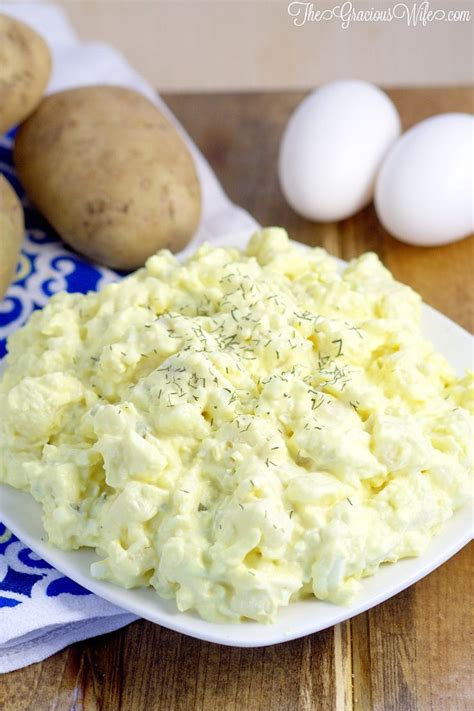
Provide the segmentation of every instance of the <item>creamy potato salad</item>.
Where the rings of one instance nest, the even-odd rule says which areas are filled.
[[[125,587],[152,586],[164,598],[175,598],[179,610],[194,610],[210,621],[274,620],[279,608],[308,595],[346,605],[357,592],[362,577],[373,574],[382,563],[420,554],[439,527],[468,499],[472,470],[472,374],[460,379],[420,333],[420,296],[397,282],[373,254],[364,254],[339,274],[336,261],[320,248],[306,252],[291,244],[284,230],[274,228],[255,233],[245,252],[204,246],[183,266],[166,250],[149,259],[144,270],[88,296],[59,293],[9,340],[8,366],[0,387],[0,480],[31,493],[43,508],[44,525],[51,543],[64,549],[93,546],[101,558],[92,567],[92,574]]]

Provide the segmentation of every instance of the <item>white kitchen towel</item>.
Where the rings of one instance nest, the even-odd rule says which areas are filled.
[[[0,523],[0,672],[7,672],[41,660],[73,642],[114,630],[129,623],[136,618],[83,589],[41,560]],[[171,120],[183,136],[194,157],[201,185],[203,206],[201,223],[197,233],[185,252],[193,250],[197,244],[205,240],[217,240],[222,234],[254,229],[258,225],[246,212],[229,201],[207,162],[152,87],[128,65],[124,58],[111,47],[101,44],[80,42],[62,12],[54,6],[34,3],[0,4],[0,11],[16,17],[36,29],[48,41],[53,57],[53,71],[47,93],[87,84],[116,84],[136,89],[152,100]],[[25,211],[26,235],[16,280],[0,305],[0,360],[5,354],[7,336],[24,323],[33,309],[42,307],[51,294],[61,289],[84,292],[97,288],[118,277],[113,271],[91,264],[68,249],[29,203],[15,174],[12,158],[14,132],[0,139],[0,171],[9,179],[21,198]]]

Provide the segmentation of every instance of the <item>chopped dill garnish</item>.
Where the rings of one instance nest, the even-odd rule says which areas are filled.
[[[333,342],[331,343],[338,344],[339,344],[339,348],[336,357],[338,357],[342,355],[342,350],[343,342],[341,338],[331,341]]]

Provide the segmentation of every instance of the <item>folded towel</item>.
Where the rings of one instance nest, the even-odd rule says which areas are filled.
[[[84,589],[41,560],[0,523],[0,672],[7,672],[44,659],[71,643],[118,629],[136,618]],[[103,44],[80,42],[62,12],[52,5],[23,4],[2,5],[2,12],[18,18],[36,29],[48,41],[53,57],[53,72],[47,93],[87,84],[117,84],[138,90],[150,99],[166,114],[182,135],[194,157],[202,189],[203,208],[201,224],[195,237],[184,253],[191,252],[201,241],[217,239],[221,234],[257,228],[257,224],[246,212],[229,201],[208,164],[169,110],[150,85],[132,69],[118,52]],[[0,139],[0,170],[17,190],[25,210],[26,234],[16,282],[11,286],[0,306],[0,359],[6,354],[6,337],[24,323],[33,309],[42,307],[55,291],[87,292],[119,278],[112,270],[93,265],[74,254],[59,240],[45,221],[29,203],[16,177],[12,160],[13,132]]]

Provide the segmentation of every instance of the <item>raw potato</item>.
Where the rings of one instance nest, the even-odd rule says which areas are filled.
[[[6,15],[0,14],[0,135],[25,119],[35,108],[41,100],[51,72],[51,56],[47,45],[40,35],[28,26]]]
[[[93,260],[118,269],[131,270],[142,266],[148,257],[161,248],[179,251],[190,241],[198,225],[200,214],[200,187],[191,156],[176,130],[151,102],[140,94],[127,89],[109,86],[96,86],[69,90],[52,95],[43,100],[37,110],[22,126],[16,140],[14,158],[20,178],[29,196],[66,242]]]
[[[21,246],[24,234],[24,220],[22,206],[15,192],[8,181],[0,174],[0,300],[2,299],[14,276]]]

